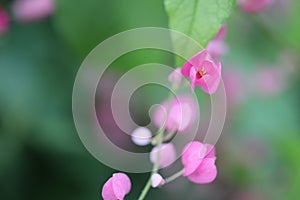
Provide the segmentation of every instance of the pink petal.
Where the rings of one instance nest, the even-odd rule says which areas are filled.
[[[163,168],[164,168],[170,165],[174,162],[175,162],[176,158],[176,151],[174,145],[171,143],[165,143],[167,144],[162,144],[160,148],[159,161],[159,166]],[[153,163],[155,163],[157,159],[157,155],[159,151],[158,152],[158,147],[154,147],[151,152],[150,155],[150,161]]]
[[[165,182],[165,181],[160,174],[156,173],[152,175],[151,178],[152,187],[155,188],[164,184]]]
[[[190,76],[190,69],[194,66],[200,66],[205,59],[209,59],[208,51],[205,49],[201,51],[195,55],[189,60],[184,64],[181,70],[182,74],[186,77],[189,78]]]
[[[122,173],[115,173],[114,175],[113,173],[112,182],[113,190],[116,197],[121,200],[122,199],[124,199],[125,195],[128,194],[131,188],[131,182],[129,178],[126,174]]]
[[[184,171],[183,176],[188,176],[194,172],[198,167],[201,164],[202,160],[206,153],[206,148],[202,143],[198,142],[189,142],[185,147],[183,151],[182,158],[182,162],[184,166],[185,170]]]
[[[205,158],[196,170],[195,172],[188,176],[188,179],[194,183],[203,184],[212,182],[216,178],[217,174],[217,169],[215,165],[215,159],[209,158]]]
[[[102,196],[104,200],[117,200],[117,198],[114,193],[112,185],[112,178],[110,178],[104,185],[102,189]]]
[[[202,64],[205,60],[209,60],[210,58],[208,51],[205,49],[201,51],[195,55],[189,60],[188,61],[191,65],[197,67],[197,66],[201,66]]]
[[[221,77],[221,65],[220,63],[216,65],[216,70],[212,72],[212,70],[210,71],[211,73],[204,76],[196,82],[196,85],[199,85],[203,90],[205,92],[209,94],[211,94],[215,93],[219,85],[219,84]]]
[[[192,67],[190,71],[191,86],[192,93],[193,91],[194,93],[194,89],[196,84],[196,75],[197,71],[196,71],[195,67]]]
[[[206,153],[205,158],[212,158],[216,159],[215,147],[212,145],[208,144],[204,144],[206,148]]]
[[[181,70],[181,72],[183,75],[184,76],[188,78],[190,77],[190,69],[191,69],[193,65],[191,63],[187,62],[183,65],[183,66]]]

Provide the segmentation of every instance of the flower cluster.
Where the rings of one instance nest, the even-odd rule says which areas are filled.
[[[159,168],[166,168],[175,162],[177,158],[177,153],[174,144],[170,142],[176,133],[184,135],[190,132],[197,118],[198,110],[197,102],[192,98],[191,93],[187,94],[180,94],[175,97],[171,97],[167,100],[163,101],[156,109],[153,114],[153,123],[158,129],[157,133],[153,134],[147,127],[139,127],[134,130],[131,135],[132,142],[140,146],[153,145],[150,155],[150,160],[153,164],[153,169],[149,180],[141,194],[139,199],[143,199],[151,186],[154,188],[163,186],[181,176],[187,177],[192,182],[199,184],[205,184],[214,181],[217,175],[215,147],[210,144],[204,144],[199,141],[194,141],[187,144],[181,152],[181,162],[183,166],[182,170],[170,177],[165,178],[158,172]],[[191,84],[191,90],[194,92],[196,86],[199,86],[205,93],[212,94],[217,91],[221,77],[221,63],[214,61],[226,52],[224,48],[218,51],[220,44],[225,45],[224,40],[227,28],[223,26],[217,35],[208,46],[209,48],[201,51],[188,60],[182,67],[174,70],[168,77],[174,88],[177,89],[184,85],[182,81],[184,77],[190,80]],[[102,190],[102,196],[104,200],[111,200],[124,199],[124,197],[129,191],[131,187],[130,179],[124,173],[117,173],[112,176],[105,184]]]

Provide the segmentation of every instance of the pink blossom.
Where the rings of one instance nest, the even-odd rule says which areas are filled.
[[[218,87],[220,81],[221,75],[221,63],[216,64],[214,63],[209,55],[207,50],[205,49],[200,52],[194,56],[184,64],[181,71],[184,76],[191,79],[191,88],[193,92],[194,90],[195,85],[197,85],[201,87],[203,91],[209,94],[211,94],[215,93]]]
[[[153,175],[152,173],[151,179],[151,183],[153,188],[155,188],[159,186],[162,186],[165,182],[165,181],[160,174],[156,173],[154,173]]]
[[[273,2],[273,0],[237,0],[237,3],[241,8],[244,12],[251,13],[257,13],[269,7],[270,7]]]
[[[16,0],[13,5],[12,9],[15,16],[17,20],[25,22],[36,21],[43,18],[50,16],[54,11],[55,6],[54,4],[54,0]]]
[[[238,105],[244,101],[250,93],[248,84],[246,83],[248,82],[247,77],[244,72],[239,70],[230,68],[226,68],[225,72],[223,74],[223,79],[225,87],[228,106],[234,106]]]
[[[257,91],[259,91],[261,96],[270,96],[278,94],[279,92],[283,90],[284,86],[284,75],[277,69],[273,68],[269,68],[265,67],[267,68],[260,68],[256,73],[257,81],[257,85],[255,85]]]
[[[104,200],[123,200],[126,194],[128,194],[131,189],[131,182],[129,178],[126,174],[122,173],[115,173],[104,185],[102,191],[102,196]]]
[[[209,183],[213,181],[216,177],[217,173],[217,169],[215,165],[216,156],[215,155],[215,149],[212,145],[208,144],[203,144],[197,141],[193,141],[195,142],[191,142],[186,145],[183,151],[182,158],[182,162],[184,166],[184,171],[183,176],[187,176],[189,180],[195,183],[202,184]]]
[[[5,10],[1,7],[0,8],[0,35],[5,32],[6,32],[9,26],[9,18]]]
[[[182,69],[178,68],[176,69],[169,75],[168,80],[177,86],[180,85],[182,77],[182,73],[181,75],[180,70]]]
[[[179,133],[185,133],[189,131],[195,121],[195,120],[197,116],[197,105],[195,101],[191,96],[187,95],[178,95],[177,97],[173,99],[170,103],[168,101],[164,101],[161,105],[161,106],[156,109],[154,113],[154,123],[157,127],[161,127],[164,121],[166,120],[165,127],[166,131],[179,131]],[[169,113],[167,115],[167,109],[169,109]],[[168,116],[167,120],[166,116]]]
[[[226,34],[226,27],[224,24],[220,29],[219,31],[213,40],[210,41],[207,46],[207,50],[212,58],[216,60],[217,59],[224,55],[228,52],[228,48],[224,40],[225,40]]]
[[[150,155],[150,161],[153,163],[155,163],[157,159],[157,157],[159,154],[159,166],[163,168],[170,166],[176,159],[176,151],[174,145],[171,143],[165,143],[167,144],[162,144],[160,147],[160,151],[159,150],[158,146],[154,147],[151,152]],[[158,152],[160,152],[160,153],[158,154]]]

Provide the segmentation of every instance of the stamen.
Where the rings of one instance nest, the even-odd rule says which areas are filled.
[[[196,79],[201,79],[205,74],[206,76],[206,72],[204,67],[202,67],[200,71],[197,71],[196,75]]]

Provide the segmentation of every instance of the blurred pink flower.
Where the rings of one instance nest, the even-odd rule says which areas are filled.
[[[269,7],[270,7],[273,2],[273,0],[237,0],[237,3],[241,8],[244,12],[251,13],[257,13]]]
[[[219,63],[216,65],[211,59],[209,55],[207,50],[202,50],[202,51],[198,53],[185,63],[181,71],[184,76],[191,79],[191,88],[193,92],[194,90],[195,85],[197,85],[201,87],[203,91],[209,94],[211,94],[215,93],[218,87],[220,81],[221,75],[221,64]]]
[[[115,173],[104,185],[102,191],[102,196],[104,200],[123,200],[126,194],[128,194],[131,189],[131,182],[129,178],[126,174],[122,173]]]
[[[165,125],[165,129],[168,131],[176,131],[176,130],[180,133],[185,133],[189,131],[196,119],[197,115],[197,109],[198,111],[197,105],[195,101],[191,96],[187,95],[178,95],[176,98],[172,99],[171,103],[170,103],[166,101],[162,102],[161,106],[156,109],[154,113],[154,123],[157,127],[161,127],[166,117],[167,113],[167,109],[169,109],[168,118],[166,121]]]
[[[152,174],[151,179],[152,187],[155,188],[159,186],[162,186],[165,182],[165,181],[160,174],[156,173],[154,174]]]
[[[223,79],[225,87],[226,93],[226,97],[228,98],[228,102],[227,100],[229,106],[235,106],[239,104],[244,100],[246,99],[249,94],[249,90],[247,82],[248,81],[245,74],[241,71],[235,69],[227,68],[226,69],[226,70],[223,74]]]
[[[176,69],[169,75],[168,80],[177,86],[180,85],[182,77],[182,73],[181,75],[180,70],[182,69],[178,68]]]
[[[54,12],[55,5],[55,0],[16,0],[13,5],[12,9],[15,16],[17,20],[24,22],[36,21],[49,16]]]
[[[216,158],[215,153],[215,147],[209,144],[202,144],[201,142],[195,141],[191,142],[186,145],[183,151],[182,158],[182,162],[184,166],[184,171],[183,176],[187,176],[189,180],[195,183],[202,184],[209,183],[213,181],[216,177],[217,175],[217,169],[215,163]]]
[[[265,67],[267,68],[261,68],[256,71],[257,82],[256,80],[257,85],[254,85],[261,96],[270,96],[278,94],[279,92],[283,90],[284,86],[284,74],[281,73],[278,69],[274,68],[269,68]]]
[[[0,8],[0,35],[5,32],[6,32],[9,27],[9,18],[5,10],[1,7]]]
[[[215,60],[220,58],[220,57],[224,55],[228,52],[228,48],[224,40],[225,40],[226,34],[226,27],[224,24],[220,29],[218,33],[214,39],[209,42],[207,46],[207,50],[212,58]]]
[[[153,148],[150,154],[150,161],[153,163],[155,163],[157,159],[158,151],[159,153],[159,162],[158,162],[160,167],[164,168],[171,165],[176,159],[176,151],[174,145],[171,143],[164,143],[166,144],[162,144],[160,148],[160,151],[159,150],[157,146]]]

